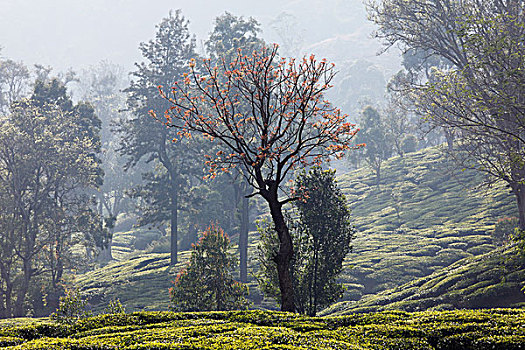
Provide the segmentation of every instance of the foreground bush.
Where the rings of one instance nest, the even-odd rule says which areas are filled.
[[[158,312],[141,312],[130,314],[101,315],[77,321],[70,325],[47,323],[38,323],[21,326],[8,327],[0,329],[0,344],[7,349],[67,349],[84,350],[121,349],[125,350],[138,349],[341,349],[364,350],[395,349],[416,350],[447,349],[471,349],[475,350],[488,349],[504,350],[525,349],[525,310],[513,310],[496,309],[490,310],[409,313],[405,312],[387,312],[324,318],[307,317],[288,313],[259,311],[204,312],[188,313]]]

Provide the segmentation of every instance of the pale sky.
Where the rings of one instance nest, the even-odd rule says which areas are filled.
[[[139,43],[153,38],[156,26],[167,15],[170,9],[181,9],[184,16],[190,20],[190,30],[196,35],[198,40],[205,40],[213,25],[213,19],[226,11],[239,16],[252,16],[262,24],[264,37],[268,42],[276,41],[276,35],[270,25],[271,21],[284,11],[295,16],[299,22],[300,30],[305,35],[305,44],[312,44],[328,40],[338,40],[338,37],[349,38],[355,36],[367,38],[372,27],[366,20],[364,8],[359,0],[223,0],[219,1],[207,0],[182,1],[177,0],[10,0],[0,0],[0,36],[1,56],[25,62],[28,66],[37,63],[51,66],[56,71],[63,71],[70,67],[76,70],[95,64],[104,59],[121,65],[127,70],[132,69],[133,62],[141,60],[138,48]],[[353,52],[358,53],[363,49],[348,47],[344,52],[343,57],[352,56]],[[374,51],[367,46],[367,54],[372,59],[379,47],[379,43],[373,43]],[[338,55],[327,50],[326,55]]]

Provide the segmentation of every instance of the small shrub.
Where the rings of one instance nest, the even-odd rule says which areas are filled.
[[[412,134],[408,134],[402,139],[401,144],[401,148],[404,153],[409,153],[417,151],[418,143],[417,137]]]
[[[518,219],[514,217],[507,217],[498,219],[493,232],[492,237],[496,244],[505,244],[509,242],[513,236],[515,230],[518,226]]]
[[[91,312],[87,310],[87,300],[83,299],[78,289],[70,288],[72,289],[66,288],[64,296],[60,297],[59,305],[56,311],[50,316],[52,320],[61,323],[68,323],[84,318],[92,316]]]
[[[122,304],[118,298],[117,299],[111,300],[108,305],[104,311],[104,313],[109,314],[122,314],[126,313],[125,307]]]

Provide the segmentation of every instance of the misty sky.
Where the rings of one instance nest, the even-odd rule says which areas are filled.
[[[28,66],[37,63],[51,66],[57,71],[63,71],[68,68],[81,69],[105,60],[120,64],[127,70],[132,69],[133,62],[141,60],[138,48],[139,43],[151,39],[155,32],[155,25],[173,9],[181,9],[184,16],[190,20],[190,30],[197,35],[198,41],[205,40],[213,25],[213,19],[227,10],[235,15],[252,16],[262,24],[264,38],[269,42],[278,41],[278,36],[271,26],[272,21],[283,11],[293,15],[298,19],[297,33],[301,33],[306,51],[310,50],[334,60],[342,59],[334,52],[333,46],[347,46],[342,58],[364,50],[372,60],[380,45],[370,39],[366,50],[351,46],[357,44],[369,35],[372,27],[366,20],[366,14],[360,0],[246,0],[196,0],[192,1],[170,0],[0,0],[0,43],[3,57],[24,61]],[[374,49],[369,48],[371,42]]]

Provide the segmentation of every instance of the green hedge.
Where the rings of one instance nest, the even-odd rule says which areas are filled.
[[[491,309],[492,310],[430,311],[412,313],[399,311],[349,315],[337,317],[307,317],[283,312],[249,311],[177,313],[169,312],[139,312],[131,314],[102,315],[82,320],[67,326],[45,322],[0,328],[0,347],[8,349],[33,349],[92,350],[121,349],[125,350],[154,349],[303,349],[400,350],[463,349],[480,350],[491,349],[502,350],[525,349],[525,310]]]

